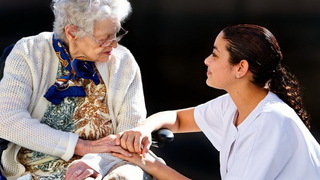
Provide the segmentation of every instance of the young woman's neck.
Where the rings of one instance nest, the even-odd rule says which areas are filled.
[[[229,93],[237,108],[238,112],[238,116],[235,122],[235,126],[237,126],[241,124],[249,115],[256,107],[266,96],[268,94],[268,90],[252,85],[253,86],[248,86],[244,88],[237,89],[231,92],[227,92]]]

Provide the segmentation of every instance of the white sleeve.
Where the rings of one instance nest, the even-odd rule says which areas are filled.
[[[35,53],[29,51],[30,49],[35,48],[31,40],[24,40],[24,39],[17,43],[7,58],[5,67],[4,76],[0,83],[0,137],[20,146],[37,151],[63,158],[65,160],[69,160],[72,156],[74,152],[74,148],[78,139],[78,135],[75,134],[54,129],[44,124],[40,123],[40,119],[32,118],[29,109],[31,102],[31,98],[37,96],[41,96],[41,92],[38,92],[39,87],[35,86],[35,82],[40,82],[42,77],[41,74],[42,70],[40,64],[39,59],[43,60],[40,56],[36,56]],[[41,45],[38,43],[37,47]]]
[[[97,154],[91,153],[92,154],[87,154],[80,159],[78,160],[73,161],[69,166],[70,166],[80,161],[85,163],[101,175],[99,178],[104,177],[112,167],[122,161],[124,160],[122,160],[113,156],[109,153],[101,153]]]
[[[223,138],[226,130],[225,130],[229,121],[225,112],[232,111],[234,111],[234,109],[228,97],[229,96],[223,95],[208,102],[195,107],[194,117],[196,122],[199,127],[210,141],[217,150],[220,151]]]
[[[146,119],[146,110],[143,90],[141,74],[140,69],[135,59],[129,50],[122,46],[118,46],[117,51],[115,51],[115,55],[116,59],[111,62],[109,83],[108,86],[108,97],[109,95],[108,105],[111,113],[116,123],[114,124],[116,129],[114,133],[118,133],[126,130],[134,128],[142,121]]]
[[[117,127],[116,133],[117,133],[137,127],[138,125],[141,121],[146,119],[146,110],[144,98],[143,89],[140,71],[139,67],[137,67],[135,71],[134,77],[129,86],[124,96],[122,105],[121,105],[119,113],[118,113],[116,118],[118,126]]]

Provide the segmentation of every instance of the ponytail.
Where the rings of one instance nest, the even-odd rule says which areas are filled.
[[[279,64],[274,71],[270,82],[269,83],[269,87],[270,91],[274,93],[281,99],[291,107],[292,107],[301,119],[306,126],[310,129],[310,119],[309,115],[305,109],[303,105],[300,85],[294,75],[290,73],[287,69]]]

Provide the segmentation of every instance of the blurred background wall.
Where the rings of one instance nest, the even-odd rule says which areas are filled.
[[[141,68],[143,78],[146,102],[149,115],[162,110],[182,108],[198,105],[224,93],[223,91],[213,89],[206,86],[206,68],[203,61],[211,53],[214,39],[221,29],[228,25],[243,23],[250,23],[257,24],[267,27],[278,39],[284,55],[284,62],[300,81],[303,88],[305,104],[312,117],[312,132],[319,141],[320,117],[319,107],[320,103],[320,73],[318,69],[320,65],[320,0],[198,0],[132,0],[133,13],[123,26],[130,31],[121,43],[130,48]],[[169,165],[193,179],[219,179],[219,165],[218,154],[202,133],[193,133],[176,135],[176,140],[160,150],[155,149],[156,153],[163,157]],[[22,37],[38,34],[39,32],[52,30],[53,15],[50,9],[51,0],[13,0],[7,1],[1,0],[0,5],[0,49],[16,41]]]

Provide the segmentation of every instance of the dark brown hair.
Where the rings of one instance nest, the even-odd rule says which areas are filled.
[[[253,83],[260,87],[265,87],[277,95],[286,103],[293,108],[307,127],[310,128],[309,116],[303,105],[301,93],[301,89],[299,83],[293,74],[292,74],[281,64],[283,56],[278,43],[273,34],[265,28],[257,25],[245,24],[239,24],[241,25],[229,26],[222,30],[224,39],[225,39],[229,42],[227,49],[229,51],[231,64],[237,64],[244,59],[248,61],[250,71],[253,75]]]

